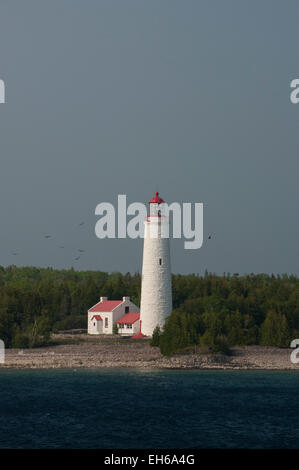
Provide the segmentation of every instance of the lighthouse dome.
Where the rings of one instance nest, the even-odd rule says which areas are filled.
[[[149,204],[160,204],[166,202],[159,196],[159,192],[155,192],[155,196],[149,201]]]

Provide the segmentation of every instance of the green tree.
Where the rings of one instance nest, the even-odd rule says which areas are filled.
[[[12,347],[14,348],[18,348],[22,349],[29,348],[30,339],[29,338],[28,334],[27,334],[19,329],[18,329],[12,341]]]
[[[289,331],[285,315],[277,313],[273,310],[269,310],[267,314],[266,318],[261,328],[261,344],[269,346],[283,347],[287,347],[289,345],[290,339]]]
[[[161,330],[159,325],[157,325],[154,330],[152,336],[150,344],[152,346],[159,346],[161,333]]]

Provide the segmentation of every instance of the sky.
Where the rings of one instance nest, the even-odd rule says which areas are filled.
[[[184,250],[184,240],[171,240],[171,260],[173,273],[202,273],[206,270],[217,273],[299,273],[298,177],[299,173],[299,106],[290,102],[290,81],[299,77],[298,26],[299,4],[297,0],[150,0],[12,0],[0,2],[0,79],[5,81],[6,103],[0,105],[0,265],[34,266],[128,272],[141,272],[142,240],[121,239],[101,240],[95,236],[96,206],[102,202],[116,203],[118,194],[127,194],[127,202],[147,202],[157,190],[167,202],[202,202],[204,209],[204,242],[199,250]],[[85,250],[77,261],[78,249]]]

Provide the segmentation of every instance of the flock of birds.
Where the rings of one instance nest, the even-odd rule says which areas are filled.
[[[82,254],[85,253],[85,250],[81,249],[78,249],[78,251],[80,254],[73,259],[76,261],[78,261],[81,257]],[[52,235],[46,234],[48,235],[44,235],[45,240],[46,239],[48,239],[52,238]],[[11,253],[13,256],[17,256],[21,253],[14,251]],[[78,228],[79,227],[83,226],[85,222],[82,222],[78,224]],[[57,248],[62,249],[66,248],[64,247],[66,246],[60,246]],[[208,238],[208,240],[211,240],[212,236],[213,235],[209,235]]]
[[[78,261],[81,257],[82,254],[85,253],[85,250],[81,249],[78,249],[78,251],[80,254],[73,259],[76,261]],[[17,256],[21,253],[18,251],[14,251],[10,253],[14,256]],[[48,239],[53,238],[52,235],[48,234],[47,234],[43,236],[45,237],[43,238]],[[86,222],[82,222],[78,224],[78,227],[80,227],[84,225],[85,223]],[[64,247],[66,246],[60,246],[57,248],[62,249],[66,248]]]

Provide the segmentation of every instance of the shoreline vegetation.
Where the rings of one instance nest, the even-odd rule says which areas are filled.
[[[95,337],[84,334],[56,334],[51,337],[52,345],[31,349],[7,349],[5,356],[5,363],[0,365],[0,370],[15,369],[77,369],[82,368],[89,369],[114,368],[150,370],[155,369],[196,369],[205,370],[209,369],[230,370],[299,370],[299,364],[293,364],[290,359],[290,355],[293,350],[266,346],[243,346],[231,348],[229,354],[217,353],[208,353],[199,348],[189,348],[183,353],[163,356],[158,347],[150,346],[150,340],[132,340],[128,338],[119,338],[115,335]]]
[[[151,341],[147,340],[142,344],[144,362],[155,364],[159,367],[177,366],[185,367],[201,365],[206,367],[215,366],[221,361],[226,366],[237,367],[237,357],[243,357],[240,368],[244,361],[258,366],[271,361],[270,356],[265,362],[257,351],[267,352],[267,346],[281,351],[286,350],[286,358],[290,355],[287,351],[293,339],[299,338],[299,278],[293,275],[253,274],[244,275],[225,273],[221,276],[206,271],[203,277],[197,274],[181,275],[172,275],[173,311],[166,321],[162,332],[156,327]],[[4,341],[8,359],[17,351],[17,363],[21,363],[20,356],[38,363],[38,356],[43,350],[53,356],[53,365],[59,358],[59,349],[68,348],[67,356],[82,352],[82,363],[89,367],[88,362],[84,357],[86,346],[90,346],[89,355],[103,354],[103,358],[96,358],[96,365],[101,360],[110,364],[110,356],[113,364],[134,363],[134,354],[139,354],[137,344],[121,338],[99,338],[92,340],[77,336],[65,344],[57,344],[67,340],[57,336],[65,331],[86,329],[88,308],[97,303],[102,295],[114,301],[128,295],[136,305],[140,305],[141,277],[139,273],[132,274],[110,273],[95,271],[56,270],[51,268],[0,266],[0,339]],[[131,347],[132,355],[123,361],[122,354],[126,355]],[[248,356],[252,351],[258,358]],[[56,335],[56,345],[52,342]],[[281,368],[287,367],[283,361]]]

